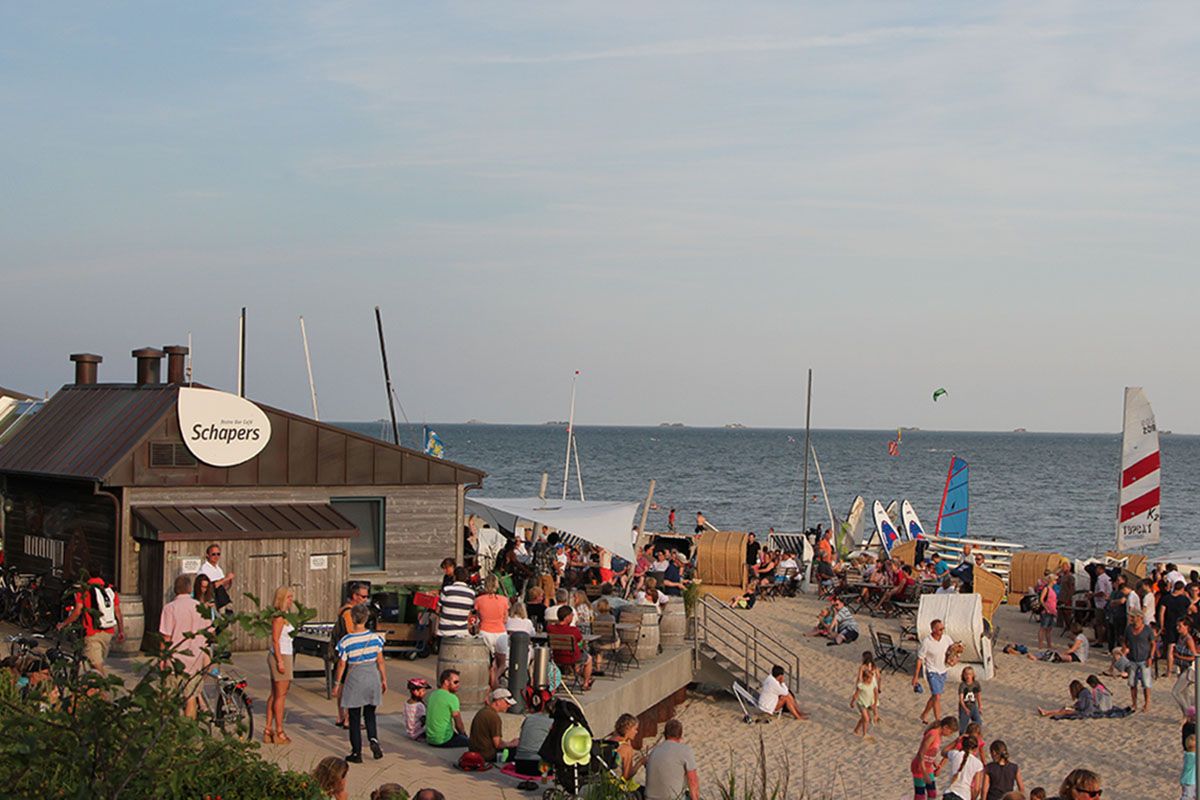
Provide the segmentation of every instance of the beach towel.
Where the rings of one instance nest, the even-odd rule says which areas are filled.
[[[1051,719],[1062,720],[1091,719],[1106,718],[1123,718],[1134,713],[1130,707],[1123,708],[1115,708],[1105,712],[1097,712],[1087,715],[1073,714],[1054,717]]]

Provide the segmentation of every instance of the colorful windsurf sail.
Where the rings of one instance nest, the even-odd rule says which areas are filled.
[[[969,472],[968,463],[960,457],[952,456],[947,476],[935,531],[936,535],[952,537],[965,537],[967,533],[969,513]]]
[[[895,440],[890,440],[887,446],[889,456],[894,457],[899,456],[899,443]]]
[[[445,449],[442,441],[436,432],[426,426],[424,429],[425,437],[425,446],[424,450],[425,454],[438,458],[443,458]]]
[[[890,519],[881,502],[876,499],[873,506],[873,513],[875,524],[875,531],[879,538],[885,553],[890,554],[891,550],[899,542],[899,533],[895,525]]]
[[[1159,442],[1155,418],[1147,397],[1141,387],[1125,387],[1121,470],[1116,525],[1116,545],[1118,550],[1154,544],[1160,542],[1160,483],[1161,471]]]
[[[854,498],[850,507],[846,520],[841,526],[841,536],[838,545],[839,554],[843,557],[847,556],[853,549],[861,543],[864,547],[868,542],[864,539],[864,519],[866,507],[864,498],[860,495]]]

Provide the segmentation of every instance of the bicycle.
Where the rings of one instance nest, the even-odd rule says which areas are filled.
[[[247,690],[247,681],[235,672],[228,674],[222,673],[220,664],[211,664],[203,674],[197,693],[200,705],[207,713],[205,718],[211,734],[229,736],[246,741],[252,740],[254,730],[253,701]]]
[[[46,586],[48,574],[32,575],[26,584],[17,591],[15,606],[16,620],[20,626],[40,634],[47,634],[62,617],[61,603],[55,602],[46,595],[50,591]]]

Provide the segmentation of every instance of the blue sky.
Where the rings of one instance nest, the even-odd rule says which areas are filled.
[[[815,370],[815,425],[971,429],[1117,430],[1123,385],[1144,384],[1165,429],[1200,431],[1194,324],[1200,148],[1196,145],[1200,6],[1180,4],[489,3],[469,4],[6,4],[0,12],[0,160],[6,184],[0,195],[0,384],[40,393],[70,379],[69,351],[102,352],[102,380],[132,377],[131,348],[194,340],[196,379],[224,388],[234,385],[236,313],[250,307],[249,391],[254,398],[304,412],[308,394],[296,317],[306,316],[323,418],[386,416],[371,307],[382,305],[398,392],[413,420],[539,421],[565,417],[572,369],[581,369],[581,422],[803,425],[804,369]],[[939,385],[951,393],[934,407],[929,393]]]

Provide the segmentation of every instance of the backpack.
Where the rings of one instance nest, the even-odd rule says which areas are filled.
[[[107,630],[116,626],[115,603],[115,591],[109,586],[100,586],[94,585],[90,587],[91,601],[91,607],[95,612],[94,625],[97,630]]]

